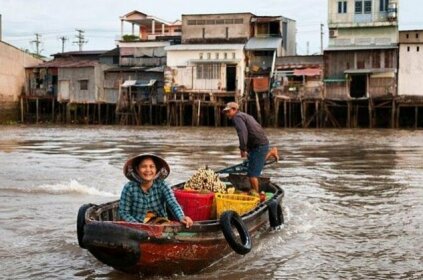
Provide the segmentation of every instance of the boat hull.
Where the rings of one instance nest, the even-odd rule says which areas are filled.
[[[187,228],[177,221],[158,225],[124,222],[117,217],[117,210],[118,200],[102,205],[88,207],[84,215],[86,224],[77,226],[83,229],[82,233],[78,232],[78,240],[82,235],[82,247],[90,251],[92,255],[102,262],[119,270],[127,272],[140,272],[146,274],[152,274],[167,275],[175,273],[195,273],[209,266],[224,257],[233,252],[225,238],[218,220],[201,221],[197,222],[191,227]],[[241,220],[251,236],[254,245],[262,233],[270,228],[269,219],[270,203],[281,205],[283,192],[279,187],[273,197],[260,205],[250,212],[242,216]]]

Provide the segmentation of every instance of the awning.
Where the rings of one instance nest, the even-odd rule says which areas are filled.
[[[127,80],[120,86],[123,87],[128,87],[133,86],[135,85],[137,81],[135,80]]]
[[[249,39],[245,46],[245,50],[276,50],[282,46],[282,38],[273,37],[269,38],[262,38],[254,37],[250,39]]]
[[[395,72],[391,71],[387,72],[381,73],[375,73],[370,76],[370,78],[395,78]]]
[[[374,74],[381,73],[379,74],[386,73],[392,73],[390,72],[396,73],[397,70],[393,68],[368,68],[366,69],[348,69],[343,72],[346,74]]]
[[[120,86],[123,87],[149,87],[153,86],[156,82],[156,80],[152,79],[148,81],[138,80],[128,80],[124,81],[124,83]]]
[[[294,76],[320,76],[322,71],[320,70],[322,69],[314,68],[306,68],[304,69],[295,69],[293,73]]]
[[[346,82],[346,79],[344,78],[327,78],[329,79],[324,79],[324,82],[327,83],[341,83]]]

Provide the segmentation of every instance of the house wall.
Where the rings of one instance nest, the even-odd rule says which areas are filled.
[[[349,90],[351,74],[347,75],[345,73],[346,70],[363,70],[363,74],[368,76],[367,89],[366,97],[380,97],[388,95],[396,95],[396,73],[391,76],[385,76],[379,73],[396,71],[397,67],[397,59],[398,55],[396,49],[385,49],[383,50],[341,51],[326,51],[324,57],[325,65],[324,69],[325,73],[325,79],[346,79],[345,83],[326,83],[326,98],[343,99],[347,99],[350,95]]]
[[[0,41],[0,122],[9,121],[14,121],[18,120],[19,106],[19,96],[24,92],[25,84],[25,67],[31,67],[43,62],[42,60],[34,58],[32,55],[26,53],[15,47],[4,42]]]
[[[168,50],[167,53],[168,66],[172,69],[174,84],[181,85],[188,89],[207,90],[226,90],[226,65],[229,64],[231,65],[236,64],[236,87],[242,94],[244,87],[244,77],[245,65],[243,49],[242,50],[243,44],[237,49],[206,50]],[[200,62],[200,54],[202,54],[206,63],[220,64],[221,70],[221,74],[219,79],[211,79],[209,80],[196,78],[196,68]],[[218,61],[224,59],[225,52],[228,60],[232,60],[235,62],[223,61]],[[209,52],[210,54],[210,59],[207,59]],[[219,58],[215,58],[218,53]]]
[[[59,88],[59,93],[64,90],[61,87],[61,81],[69,81],[69,103],[94,103],[97,101],[98,93],[98,84],[96,80],[95,67],[84,67],[82,68],[59,68],[58,74]],[[88,90],[80,90],[80,80],[88,80]]]
[[[406,96],[423,96],[423,89],[421,80],[420,80],[423,75],[423,31],[418,31],[416,32],[401,32],[400,35],[399,62],[398,87],[398,94]],[[409,38],[406,38],[406,34],[409,34]],[[416,34],[419,34],[417,39]]]
[[[200,42],[205,40],[237,39],[241,41],[246,41],[251,35],[250,21],[253,15],[249,13],[240,13],[238,14],[215,14],[193,15],[182,15],[182,42],[183,44]],[[226,28],[228,28],[228,37],[226,37]],[[203,28],[204,30],[204,38],[203,35]]]
[[[296,21],[289,19],[284,19],[282,25],[286,22],[286,27],[287,25],[286,32],[282,29],[283,35],[283,41],[284,56],[293,56],[297,54],[296,49],[296,32],[297,34],[296,25]]]
[[[362,24],[364,23],[360,20],[360,16],[355,15],[355,0],[346,0],[347,4],[347,9],[346,13],[338,13],[338,2],[344,2],[345,0],[342,1],[338,0],[328,0],[328,23],[333,26],[337,25],[347,25],[345,24],[354,25]],[[396,21],[388,20],[388,13],[385,11],[380,11],[380,0],[372,0],[372,12],[368,15],[372,22],[376,22],[380,24],[396,24]],[[399,0],[390,0],[390,2],[396,3],[398,9]]]
[[[398,43],[398,28],[395,26],[381,26],[383,27],[371,28],[368,27],[364,28],[342,28],[338,29],[338,33],[336,38],[329,38],[329,47],[338,47],[354,45],[356,46],[383,45],[390,45]]]

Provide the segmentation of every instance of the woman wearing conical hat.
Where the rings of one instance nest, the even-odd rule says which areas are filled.
[[[165,160],[158,156],[150,154],[141,154],[128,160],[123,167],[124,174],[130,181],[126,183],[122,191],[121,198],[119,204],[119,214],[122,219],[129,222],[137,222],[144,223],[158,217],[163,218],[167,218],[167,207],[179,221],[189,227],[193,224],[192,219],[184,214],[182,209],[176,200],[172,190],[163,180],[169,175],[170,170],[169,166]]]

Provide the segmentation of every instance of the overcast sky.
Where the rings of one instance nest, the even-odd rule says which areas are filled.
[[[85,30],[85,36],[88,43],[84,45],[83,50],[105,50],[114,48],[116,39],[120,34],[120,16],[135,10],[169,21],[179,20],[182,14],[209,13],[251,12],[257,15],[281,15],[296,20],[297,24],[297,50],[299,54],[311,54],[320,52],[320,23],[325,24],[324,47],[328,42],[327,21],[327,0],[184,0],[45,0],[0,0],[0,13],[2,17],[2,40],[19,48],[35,51],[35,45],[30,41],[35,40],[35,33],[41,34],[42,47],[42,54],[46,56],[61,51],[62,46],[59,37],[64,36],[68,38],[65,44],[65,51],[73,51],[78,50],[78,46],[72,42],[76,41],[76,29]],[[400,0],[399,13],[399,30],[414,29],[423,29],[423,0]],[[125,26],[126,33],[130,33],[131,27],[128,22]]]

